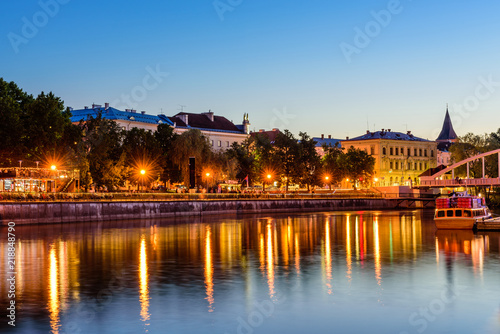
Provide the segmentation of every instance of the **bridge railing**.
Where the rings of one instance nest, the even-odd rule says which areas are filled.
[[[452,179],[438,180],[427,177],[422,177],[420,181],[420,186],[439,187],[462,187],[485,186],[489,186],[496,185],[500,186],[500,178],[487,178],[465,179],[458,179],[460,180]]]

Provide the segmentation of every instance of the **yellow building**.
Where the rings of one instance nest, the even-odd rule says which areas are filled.
[[[382,131],[371,132],[369,131],[364,135],[354,138],[341,141],[342,147],[346,149],[352,147],[363,150],[375,158],[375,162],[373,186],[381,186],[418,185],[419,181],[418,176],[428,169],[436,167],[437,145],[438,143],[414,136],[409,130],[407,133],[393,132],[389,129],[382,129]]]

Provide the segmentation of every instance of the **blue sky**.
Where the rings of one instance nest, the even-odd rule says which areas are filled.
[[[51,91],[64,100],[66,105],[76,108],[109,102],[114,106],[170,115],[176,114],[181,107],[188,112],[213,111],[237,123],[241,122],[244,112],[249,114],[252,129],[286,128],[297,134],[302,130],[313,136],[330,134],[336,138],[353,137],[374,129],[391,128],[394,132],[410,130],[418,136],[435,140],[441,127],[447,102],[457,134],[494,132],[500,127],[500,77],[499,58],[500,3],[492,0],[467,1],[395,0],[352,1],[172,0],[160,1],[25,0],[1,2],[0,76],[33,94]]]

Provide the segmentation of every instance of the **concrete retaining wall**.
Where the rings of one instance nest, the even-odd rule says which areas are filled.
[[[202,201],[157,201],[117,202],[48,202],[26,203],[14,203],[8,202],[0,203],[0,220],[2,225],[6,225],[10,221],[20,224],[34,224],[105,221],[135,219],[152,219],[191,215],[233,214],[283,212],[296,211],[329,211],[352,210],[371,210],[394,209],[401,207],[401,201],[394,199],[335,199],[331,200],[319,199],[282,199],[280,200],[224,200]],[[410,205],[414,207],[422,207],[418,201],[412,201]]]

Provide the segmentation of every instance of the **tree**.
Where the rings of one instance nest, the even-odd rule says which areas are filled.
[[[172,161],[180,167],[183,183],[189,185],[190,181],[189,168],[189,158],[194,157],[196,161],[195,167],[196,184],[203,184],[203,179],[202,172],[210,170],[214,168],[213,161],[213,153],[206,137],[202,134],[200,130],[194,129],[190,129],[177,137],[173,143],[171,152],[172,156]]]
[[[235,178],[242,180],[248,176],[249,180],[249,184],[253,184],[256,179],[256,163],[257,161],[255,156],[251,149],[252,139],[248,138],[241,144],[234,142],[228,150],[224,153],[228,159],[234,161],[235,165]]]
[[[329,184],[339,184],[345,176],[345,172],[342,166],[339,158],[343,155],[343,148],[339,145],[332,146],[331,144],[327,145],[323,143],[322,148],[325,153],[321,160],[322,165],[324,173],[329,177]]]
[[[374,172],[375,158],[373,157],[363,150],[357,149],[351,146],[346,153],[339,156],[339,163],[342,167],[344,175],[353,180],[356,188],[356,184],[359,183],[365,186],[371,185],[371,179]]]
[[[126,152],[122,150],[121,144],[124,138],[124,134],[118,124],[112,120],[102,118],[101,114],[94,118],[92,117],[81,125],[85,134],[85,141],[81,144],[85,147],[79,150],[81,152],[86,152],[86,158],[88,162],[90,176],[98,188],[104,186],[111,190],[123,185],[129,173],[129,168],[126,164]],[[84,170],[85,166],[79,167]]]
[[[319,156],[316,150],[316,142],[304,132],[300,132],[299,135],[300,139],[298,143],[298,153],[297,172],[300,183],[307,185],[308,191],[310,186],[318,186],[321,182],[321,177],[320,173],[321,167],[321,161]]]
[[[173,145],[178,136],[174,131],[174,128],[167,124],[159,124],[157,130],[154,134],[156,140],[159,144],[161,149],[161,158],[159,159],[159,163],[162,169],[161,180],[165,182],[167,181],[180,182],[182,177],[181,172],[178,165],[173,162],[171,151],[172,151]]]
[[[276,168],[277,175],[281,179],[285,180],[286,190],[287,192],[290,181],[299,181],[301,173],[300,169],[297,165],[298,161],[300,160],[299,147],[297,140],[290,131],[286,130],[282,133],[278,133],[273,150],[273,164]]]

